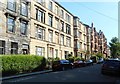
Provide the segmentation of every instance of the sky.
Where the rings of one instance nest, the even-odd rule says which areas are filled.
[[[97,31],[102,30],[104,33],[107,39],[107,41],[108,45],[110,41],[111,41],[112,37],[118,37],[118,2],[112,2],[114,1],[108,2],[85,2],[81,1],[83,2],[78,1],[74,2],[75,1],[69,2],[70,1],[65,2],[65,1],[62,2],[63,1],[59,2],[62,6],[74,15],[79,17],[81,22],[82,22],[91,26],[92,21],[94,25],[94,27],[95,27]]]

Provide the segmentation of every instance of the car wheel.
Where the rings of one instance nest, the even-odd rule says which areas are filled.
[[[106,73],[104,71],[100,71],[102,72],[100,73],[104,75]]]

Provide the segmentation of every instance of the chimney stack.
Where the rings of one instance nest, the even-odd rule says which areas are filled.
[[[93,23],[91,23],[91,27],[93,27]]]

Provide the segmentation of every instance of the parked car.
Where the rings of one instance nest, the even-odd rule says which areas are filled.
[[[101,73],[104,74],[113,74],[120,75],[120,60],[110,59],[112,60],[106,60],[103,64],[101,69]]]
[[[85,64],[86,66],[93,65],[93,61],[90,59],[86,61],[85,60]]]
[[[73,67],[73,63],[72,63],[67,60],[57,60],[59,61],[54,61],[52,65],[52,69],[53,71],[60,70],[72,69]]]
[[[94,62],[92,63],[97,63],[97,57],[96,56],[92,56],[90,59]]]
[[[73,65],[75,68],[78,67],[84,67],[85,66],[85,62],[84,62],[80,60],[81,61],[74,61]]]
[[[104,59],[103,61],[103,58],[99,58],[101,59],[98,59],[97,64],[99,64],[103,63]]]

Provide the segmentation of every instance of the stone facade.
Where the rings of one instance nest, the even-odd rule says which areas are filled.
[[[2,21],[0,23],[1,27],[0,31],[1,29],[0,34],[0,44],[1,42],[0,50],[1,50],[0,54],[20,54],[27,53],[25,54],[29,53],[30,35],[29,34],[30,30],[29,32],[30,26],[30,4],[31,3],[25,2],[26,3],[27,3],[28,13],[27,17],[26,15],[25,17],[21,12],[21,3],[25,3],[24,2],[24,1],[18,1],[13,3],[11,2],[7,2],[7,0],[3,0],[5,1],[1,1],[1,2],[4,6],[3,10],[0,11],[0,17]],[[23,21],[27,22],[27,28],[25,33],[27,34],[22,34],[21,29],[21,21]],[[13,25],[11,24],[12,22],[13,24]]]
[[[80,23],[80,19],[78,17],[74,17],[74,50],[75,56],[79,56],[83,58],[88,58],[86,57],[87,47],[87,26],[85,25],[81,22]]]
[[[61,5],[56,2],[51,0],[52,1],[40,2],[36,1],[38,0],[32,0],[31,3],[31,33],[30,40],[31,38],[30,45],[30,54],[34,54],[46,56],[44,57],[49,58],[54,58],[59,57],[60,59],[64,59],[68,57],[68,54],[72,54],[74,57],[73,46],[74,48],[73,43],[74,43],[73,38],[73,15],[67,11],[66,10],[66,9],[61,6]],[[39,17],[38,11],[41,15]]]
[[[24,0],[19,0],[15,2],[5,0],[1,2],[5,5],[4,9],[6,10],[1,10],[1,19],[4,24],[1,23],[0,26],[1,30],[0,35],[0,47],[1,51],[0,54],[31,54],[45,56],[46,58],[51,57],[55,58],[56,57],[63,59],[67,58],[68,54],[70,54],[74,55],[73,48],[74,47],[73,44],[74,43],[73,38],[73,15],[64,8],[61,5],[54,1],[51,1],[41,2],[37,0],[31,0],[31,2]],[[8,27],[9,25],[9,29]]]
[[[4,1],[0,1],[0,54],[31,54],[36,55],[43,56],[47,58],[54,58],[58,57],[62,59],[68,58],[68,54],[72,54],[72,56],[79,56],[83,58],[88,59],[90,58],[90,54],[96,53],[101,50],[101,54],[102,53],[106,54],[107,46],[107,39],[106,39],[104,34],[100,32],[99,33],[97,32],[95,27],[93,27],[93,23],[90,28],[90,26],[83,23],[80,20],[77,16],[75,16],[63,7],[57,2],[53,0],[11,0],[2,0]]]

